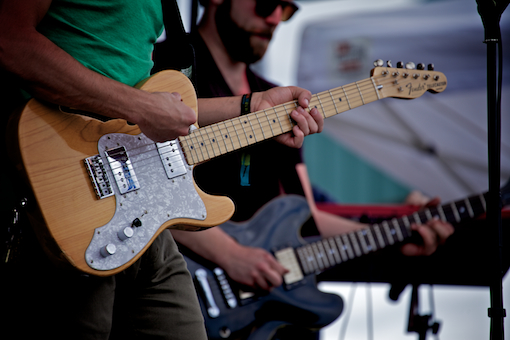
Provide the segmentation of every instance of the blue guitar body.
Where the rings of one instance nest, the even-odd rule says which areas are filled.
[[[195,283],[206,324],[207,332],[210,339],[232,339],[242,336],[249,339],[270,339],[278,328],[293,324],[310,329],[319,329],[329,324],[339,317],[343,309],[343,302],[340,296],[322,292],[317,289],[315,274],[306,275],[300,280],[291,284],[285,283],[269,292],[265,291],[250,291],[247,287],[243,287],[228,278],[222,270],[195,255],[189,254],[184,250],[185,258]],[[270,202],[258,211],[252,219],[242,223],[227,222],[219,226],[241,244],[253,247],[259,247],[273,253],[283,248],[296,248],[307,243],[300,237],[300,228],[312,217],[306,200],[299,196],[284,196]],[[206,280],[206,287],[202,282],[204,276]]]

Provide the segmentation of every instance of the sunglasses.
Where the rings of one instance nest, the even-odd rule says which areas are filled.
[[[294,2],[285,1],[281,0],[256,0],[256,5],[255,10],[257,14],[261,17],[265,18],[271,15],[279,5],[282,7],[282,14],[281,21],[286,21],[290,19],[293,15],[299,8]]]

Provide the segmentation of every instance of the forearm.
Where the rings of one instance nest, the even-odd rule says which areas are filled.
[[[198,98],[198,120],[199,126],[205,126],[240,116],[241,110],[241,96],[236,96],[232,97],[210,98]]]
[[[207,230],[198,232],[193,232],[177,230],[171,230],[173,236],[175,240],[202,257],[215,263],[225,268],[230,253],[238,246],[238,243],[222,230],[218,227],[214,227]]]
[[[37,98],[53,103],[96,113],[113,118],[122,118],[138,124],[136,112],[137,103],[141,103],[148,94],[143,91],[137,90],[121,83],[108,78],[88,69],[64,51],[36,31],[30,29],[18,33],[10,37],[8,42],[3,35],[2,40],[3,44],[2,63],[5,69],[20,78],[28,91]],[[131,105],[126,105],[127,98],[129,98]]]

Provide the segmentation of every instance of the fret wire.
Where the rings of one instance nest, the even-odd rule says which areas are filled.
[[[327,249],[325,249],[330,247],[326,247],[327,243],[327,241],[321,240],[318,244],[319,249],[320,249],[323,254],[324,261],[326,264],[326,268],[332,267],[335,263],[334,261],[330,261],[330,254],[329,254]]]
[[[457,223],[460,222],[460,218],[459,213],[455,204],[455,203],[451,202],[453,203],[450,203],[451,208],[452,206],[452,211],[454,215],[455,219]]]
[[[300,260],[301,265],[303,269],[303,272],[307,274],[311,273],[308,263],[306,260],[306,257],[304,253],[303,247],[301,247],[297,249],[297,253]]]
[[[371,249],[368,250],[374,251],[378,249],[374,238],[372,232],[373,231],[369,228],[367,228],[366,231],[367,236]]]
[[[369,251],[368,245],[367,245],[364,233],[365,231],[365,229],[363,229],[356,232],[357,238],[358,239],[361,246],[360,249],[364,254],[367,254]]]
[[[408,229],[410,229],[410,226],[411,224],[407,216],[403,215],[405,216],[401,216],[403,217],[401,218],[404,223],[404,226]]]
[[[310,245],[315,258],[317,263],[318,269],[321,270],[325,268],[323,260],[317,247],[317,243],[313,243]]]
[[[350,102],[352,108],[354,108],[358,107],[362,105],[362,101],[359,100],[359,92],[356,88],[356,84],[355,83],[351,83],[353,84],[345,85],[344,88],[348,88],[355,89],[351,91],[352,93],[352,95],[349,101],[349,104]]]
[[[346,235],[342,235],[341,238],[342,239],[344,248],[349,259],[351,259],[355,257],[355,255],[353,251],[352,243],[350,241],[349,237]]]
[[[261,123],[258,115],[255,115],[259,124],[259,126],[263,127],[262,126],[262,123]],[[263,138],[264,141],[266,138],[265,134],[264,133],[264,129],[261,129],[262,134]]]
[[[408,217],[409,216],[402,216],[400,220],[404,223],[404,226],[402,227],[399,222],[398,224],[400,227],[400,231],[402,232],[402,236],[403,240],[406,238],[411,236],[411,222]],[[399,221],[399,219],[395,219],[397,220],[398,223]]]
[[[270,119],[267,114],[266,110],[263,110],[264,113],[267,121],[268,121],[268,124],[270,128],[272,136],[274,137],[275,135],[275,133],[274,133]]]
[[[427,221],[430,220],[434,219],[433,218],[432,213],[431,215],[430,209],[425,209],[424,211],[426,215],[427,219]]]
[[[479,197],[481,201],[483,207],[483,211],[486,212],[487,210],[486,202],[485,197],[484,195],[479,195]]]
[[[344,245],[342,240],[340,236],[334,237],[337,244],[340,254],[341,257],[344,262],[348,260],[349,258],[348,254],[347,254],[345,245]]]
[[[476,217],[475,216],[473,209],[470,202],[468,198],[467,198],[463,201],[465,201],[467,209],[468,209],[469,216],[472,218]]]
[[[346,98],[349,109],[353,109],[352,108],[350,104],[350,102],[344,87],[341,87],[342,91],[343,90],[345,97]]]
[[[307,256],[307,260],[310,266],[313,271],[314,272],[318,271],[318,267],[319,268],[315,257],[311,248],[310,245],[306,245],[304,248],[305,253],[306,251]]]
[[[459,221],[461,221],[465,218],[469,217],[468,209],[467,208],[464,200],[460,200],[453,203],[455,206],[458,213],[459,219]]]
[[[189,136],[182,137],[178,137],[181,143],[182,148],[189,157],[188,162],[189,162],[190,158],[193,163],[194,164],[198,163],[198,155],[195,150],[193,145],[190,145],[190,142],[191,136],[187,135]],[[196,160],[194,154],[196,154],[196,155]]]
[[[480,200],[485,196],[481,195],[477,195],[470,198],[471,205],[473,208],[474,213],[475,211],[475,216],[479,216],[478,215],[483,213],[486,211],[482,201]]]
[[[277,110],[276,112],[276,108],[274,108],[274,111],[279,124],[281,129],[282,134],[284,130],[279,116]]]
[[[319,104],[321,108],[323,117],[326,118],[325,111],[321,100],[319,94],[317,94],[316,97],[319,102]],[[315,108],[317,108],[316,105]]]
[[[376,85],[373,77],[370,77],[370,79],[372,83],[375,90],[376,96],[377,94],[377,99],[381,99],[379,95],[379,92],[377,90],[377,85]]]
[[[351,242],[351,244],[353,247],[354,252],[358,257],[362,255],[362,253],[359,245],[358,240],[357,241],[354,233],[349,233],[348,235]]]
[[[348,111],[350,108],[348,101],[342,101],[342,95],[340,95],[340,93],[334,95],[331,91],[329,91],[330,95],[332,98],[333,105],[335,108],[335,113],[333,114],[339,114],[337,113]],[[338,95],[339,102],[345,107],[341,110],[338,109],[335,98]],[[335,92],[336,92],[344,88],[340,88],[334,91]],[[347,99],[347,97],[344,92],[344,96],[345,95]]]
[[[217,128],[217,125],[211,125],[210,131],[212,132],[213,138],[211,141],[211,146],[214,152],[217,147],[217,155],[215,152],[215,156],[216,156],[224,154],[221,150],[221,144],[218,139],[214,127],[216,126]],[[209,137],[210,139],[210,136]]]
[[[253,138],[254,138],[255,142],[251,144],[257,143],[258,142],[255,131],[252,124],[251,119],[252,116],[248,117],[247,118],[248,123],[249,121],[251,131],[252,133],[252,135],[250,135],[250,139]]]
[[[185,157],[188,163],[196,163],[196,162],[193,155],[193,149],[190,149],[189,146],[187,139],[183,138],[179,138],[179,141],[182,149],[185,155]],[[189,151],[189,155],[188,153]]]
[[[325,255],[324,248],[322,247],[320,242],[316,242],[315,244],[314,242],[314,250],[318,251],[317,252],[317,258],[320,260],[321,266],[322,264],[321,269],[324,269],[329,267],[329,263],[326,256]]]
[[[385,243],[384,238],[379,225],[377,224],[373,225],[372,224],[372,229],[373,229],[376,235],[376,239],[377,239],[379,244],[379,248],[384,248],[386,245],[386,241]]]
[[[209,140],[209,135],[208,131],[212,128],[209,126],[211,125],[207,126],[203,129],[199,129],[198,131],[200,131],[200,135],[202,138],[201,146],[203,146],[205,147],[205,151],[207,151],[207,156],[209,156],[208,160],[209,159],[210,159],[217,156],[215,152],[214,151],[214,147],[213,147],[210,145],[204,145],[204,143],[208,138]],[[203,137],[204,132],[206,133],[207,137],[207,139]],[[209,150],[211,150],[212,154],[213,154],[212,157],[209,153]]]
[[[335,108],[335,112],[338,114],[339,112],[337,107],[336,104],[335,100],[331,92],[331,90],[328,91],[328,92],[331,98],[333,104]]]
[[[251,143],[249,143],[248,135],[246,131],[245,125],[247,122],[247,117],[245,116],[241,116],[243,117],[239,117],[239,122],[243,130],[244,136],[244,137],[246,140],[246,144],[242,146],[247,146]]]
[[[328,263],[329,261],[330,265],[334,265],[338,263],[335,259],[334,254],[334,250],[331,248],[329,239],[324,239],[322,242],[325,249],[326,254],[328,258]]]
[[[392,229],[391,229],[389,224],[387,221],[383,221],[381,224],[385,230],[386,232],[387,237],[390,245],[394,244],[395,242],[394,238],[393,237]]]
[[[396,234],[397,232],[397,237],[399,241],[403,241],[404,239],[403,234],[402,236],[402,231],[399,224],[398,224],[396,219],[394,218],[390,220],[392,221],[391,222],[395,228]]]
[[[236,126],[233,122],[234,121],[230,121],[231,126],[233,130],[234,131],[238,141],[238,147],[233,149],[238,149],[240,148],[242,144],[241,145],[241,140],[238,133]],[[233,141],[232,138],[231,140]]]
[[[284,103],[283,105],[282,105],[286,113],[289,120],[290,128],[289,130],[292,130],[293,125],[294,127],[294,122],[293,122],[291,117],[287,110],[286,106],[285,105]],[[295,107],[293,108],[297,108],[298,106],[296,102],[293,102]]]
[[[349,87],[342,87],[328,91],[331,97],[334,97],[334,91],[338,91],[343,92],[346,97],[348,109],[352,109],[354,106],[349,94],[353,94],[357,91],[363,104],[367,104],[368,100],[373,101],[379,99],[379,94],[376,88],[375,79],[385,79],[382,77],[372,77],[367,80],[356,82]],[[321,98],[322,94],[321,92],[318,99],[322,108],[324,116],[328,112],[329,108],[334,109],[335,113],[339,113],[339,108],[337,105],[335,100],[333,99],[329,105],[325,105]],[[199,155],[195,145],[195,147],[190,146],[186,153],[192,159]],[[261,130],[261,135],[265,138],[266,135],[264,122],[260,122],[260,117],[257,116]],[[252,126],[252,131],[255,135],[251,138],[258,139],[258,134],[257,129],[252,125],[253,121],[249,121]],[[386,81],[380,81],[380,85],[391,84],[390,80]],[[207,145],[205,145],[207,154],[209,158],[212,158]],[[278,116],[277,115],[283,134],[284,130],[282,124]],[[212,146],[211,152],[218,153],[214,146]],[[291,128],[294,124],[288,115]],[[273,134],[275,134],[271,123],[269,126]],[[219,152],[224,153],[218,144]],[[283,105],[283,109],[288,112],[287,107]],[[249,139],[247,138],[247,145],[251,144]],[[239,147],[245,146],[241,141]],[[203,150],[201,152],[205,160],[205,156]],[[234,130],[238,136],[239,136],[238,130]],[[227,151],[228,153],[228,145],[225,141]],[[245,134],[246,130],[242,124]],[[293,102],[294,106],[296,106],[296,102]],[[263,113],[267,116],[267,111]],[[199,157],[197,161],[201,161]],[[357,103],[356,103],[356,105],[362,105]],[[365,94],[364,91],[368,91]]]
[[[209,158],[205,158],[202,147],[201,147],[199,139],[197,135],[200,135],[201,139],[203,140],[202,132],[201,129],[197,129],[199,130],[193,130],[196,131],[193,135],[194,135],[196,142],[195,148],[198,147],[200,147],[200,149],[199,149],[202,154],[202,161],[206,159],[210,159],[210,157],[208,154]],[[203,143],[202,144],[203,146]]]
[[[224,153],[228,153],[229,152],[227,144],[227,140],[230,140],[231,144],[232,143],[228,129],[227,127],[226,129],[226,124],[224,120],[223,122],[222,122],[225,127],[225,131],[223,134],[220,128],[219,130],[219,124],[218,127],[219,131],[221,136],[222,134],[222,139],[225,145],[225,148],[226,152]],[[231,151],[235,150],[234,149],[233,146]]]
[[[315,270],[310,260],[310,256],[308,253],[307,247],[305,246],[304,245],[301,249],[303,256],[303,262],[306,266],[308,269],[307,274],[313,273]]]
[[[362,93],[360,89],[357,80],[355,83],[358,89],[358,91],[360,95],[362,103],[365,104]]]
[[[439,214],[440,219],[443,221],[449,221],[446,218],[444,211],[442,206],[438,206],[437,209],[437,210]]]
[[[419,216],[418,212],[414,212],[412,215],[416,224],[422,224],[423,222]]]
[[[337,264],[341,263],[342,261],[341,255],[337,245],[334,239],[335,238],[329,238],[328,241],[334,257]]]

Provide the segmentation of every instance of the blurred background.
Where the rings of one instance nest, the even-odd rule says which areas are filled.
[[[279,25],[266,56],[253,67],[264,77],[280,85],[298,85],[316,93],[368,78],[375,59],[391,60],[394,66],[397,61],[434,64],[436,70],[444,73],[448,80],[447,90],[438,94],[427,93],[414,100],[386,99],[326,119],[324,133],[307,137],[304,146],[304,157],[313,186],[333,201],[344,204],[393,204],[403,202],[409,191],[418,190],[431,197],[438,196],[445,202],[488,191],[488,181],[486,45],[484,41],[484,29],[475,0],[327,0],[298,1],[300,9],[291,20]],[[321,339],[417,339],[418,334],[406,332],[411,289],[407,288],[396,303],[388,299],[389,285],[379,284],[321,283],[321,289],[339,294],[344,298],[346,309],[338,320],[323,331]],[[489,339],[490,321],[486,313],[490,305],[490,290],[485,287],[434,286],[420,287],[420,301],[423,314],[431,314],[441,325],[438,334],[429,338],[452,339]],[[503,14],[500,24],[503,44],[503,80],[501,130],[501,184],[510,177],[510,68],[510,16],[508,8]],[[189,28],[190,0],[179,0],[180,8],[185,24]],[[510,279],[504,278],[504,302],[509,300]],[[510,332],[508,317],[504,327]]]

